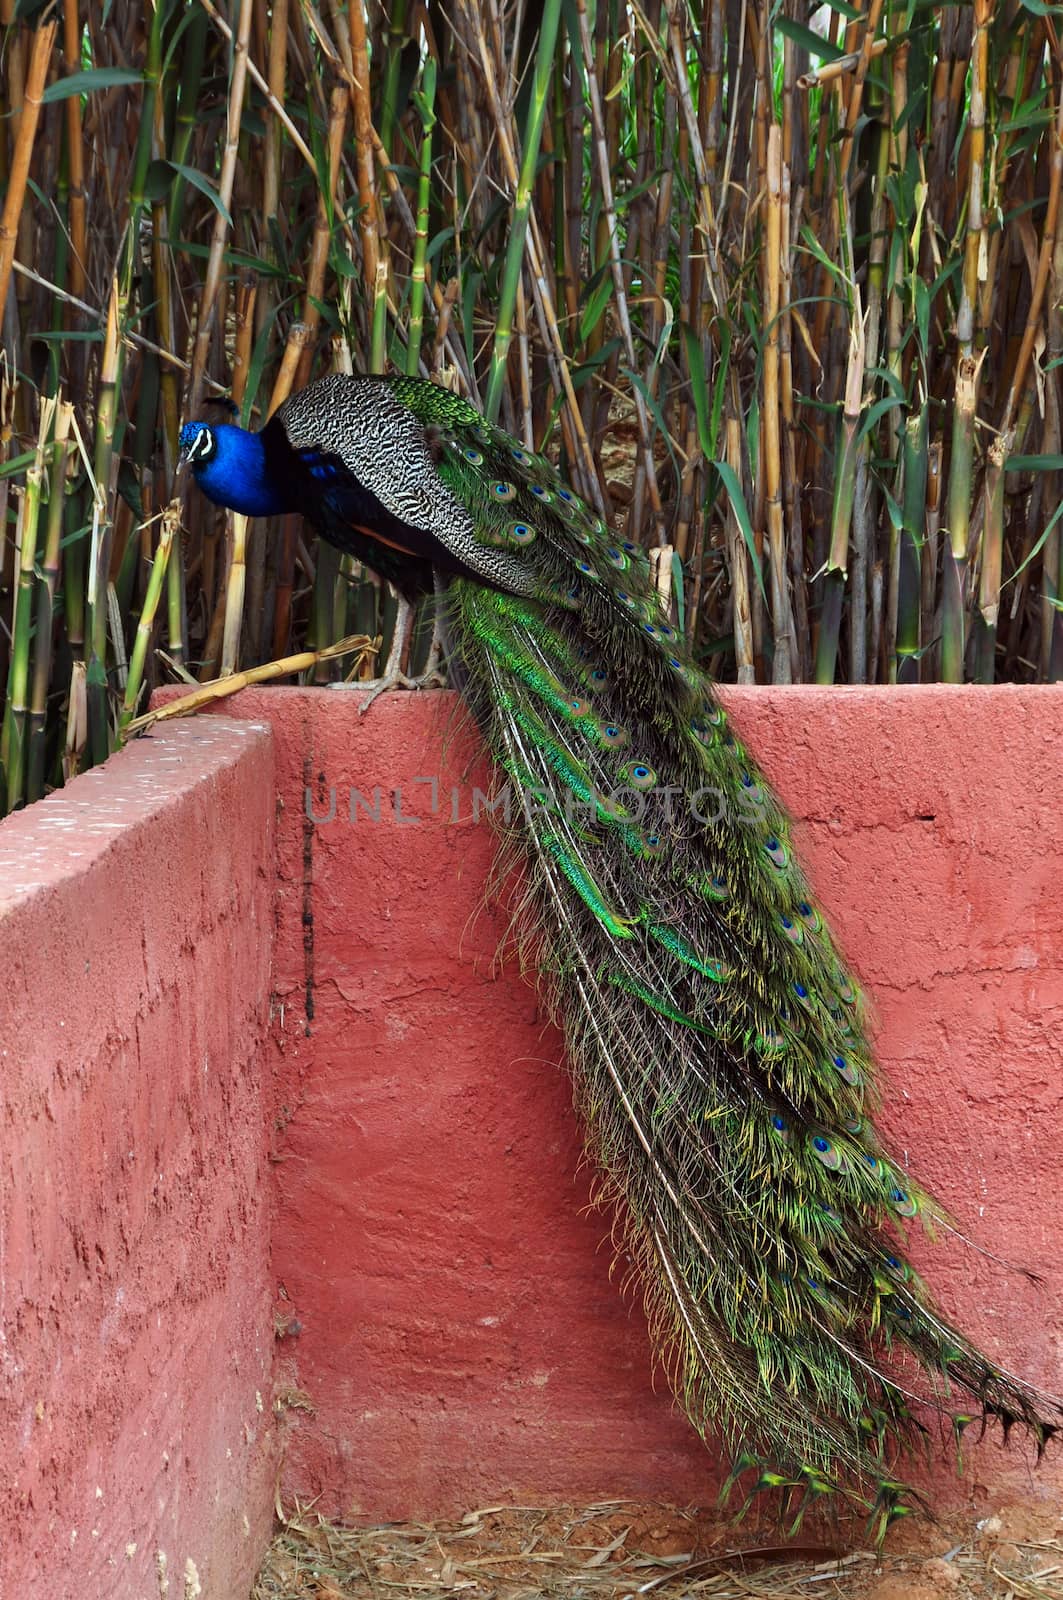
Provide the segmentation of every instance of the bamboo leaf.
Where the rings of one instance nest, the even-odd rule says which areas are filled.
[[[167,162],[174,173],[203,194],[231,227],[232,219],[217,189],[205,175],[194,168],[173,162]]]
[[[763,576],[761,560],[757,553],[755,537],[741,484],[730,465],[726,462],[717,460],[712,463],[726,490],[740,530],[750,556],[752,566],[762,596],[766,606],[768,602]]]
[[[57,80],[45,88],[41,96],[41,104],[51,104],[77,95],[85,95],[98,91],[145,82],[143,73],[132,69],[108,67],[86,69]]]
[[[776,32],[790,39],[816,59],[832,61],[842,58],[845,52],[842,48],[819,33],[783,15],[777,15],[775,19],[775,28]]]

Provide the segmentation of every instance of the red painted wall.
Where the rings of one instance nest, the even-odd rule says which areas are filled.
[[[0,1068],[3,1090],[0,1171],[0,1594],[26,1600],[144,1600],[161,1595],[245,1596],[269,1533],[272,1508],[271,1323],[265,1098],[260,1068],[268,1011],[272,923],[273,754],[267,729],[215,719],[165,728],[0,828]]]
[[[474,743],[453,732],[453,697],[390,695],[360,718],[357,696],[339,691],[246,691],[229,710],[273,722],[278,770],[274,1268],[296,1327],[280,1347],[282,1381],[306,1392],[315,1411],[291,1410],[283,1487],[332,1514],[394,1517],[450,1511],[510,1498],[629,1495],[710,1501],[718,1470],[656,1383],[640,1308],[610,1281],[606,1220],[589,1211],[558,1038],[517,973],[491,965],[501,930],[484,891],[494,849],[489,825],[469,820],[478,770]],[[790,806],[813,881],[877,1010],[880,1054],[892,1092],[886,1120],[897,1145],[985,1249],[1039,1268],[1040,1288],[958,1243],[926,1253],[941,1298],[1003,1363],[1063,1391],[1063,1283],[1058,1166],[1062,1129],[1063,917],[1056,845],[1063,780],[1062,692],[1018,689],[816,690],[728,691],[732,713]],[[962,1485],[931,1468],[937,1502],[1014,1488],[1037,1494],[1063,1482],[1058,1463],[1031,1480],[1026,1457],[972,1446]],[[379,820],[349,817],[350,788],[381,799]],[[307,784],[319,817],[336,816],[312,824],[303,811]],[[440,778],[439,811],[432,811],[426,776]],[[460,822],[451,821],[451,788],[458,786]]]

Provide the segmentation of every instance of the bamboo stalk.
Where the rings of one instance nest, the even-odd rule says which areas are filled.
[[[1004,536],[1004,486],[1006,462],[1010,446],[1008,435],[1002,435],[993,440],[988,452],[984,493],[985,515],[979,595],[980,630],[978,636],[978,682],[989,683],[994,682],[997,632],[1002,576]]]
[[[750,602],[750,589],[746,549],[734,507],[729,502],[726,525],[732,583],[732,607],[737,679],[740,684],[751,684],[756,681],[754,643]],[[726,460],[740,482],[742,459],[740,421],[735,415],[726,418]]]
[[[223,265],[223,257],[229,231],[234,182],[236,174],[248,65],[248,46],[253,10],[252,0],[240,0],[237,32],[233,44],[233,61],[226,121],[226,137],[218,185],[219,207],[216,211],[206,272],[200,297],[196,337],[192,353],[189,412],[193,416],[199,415],[203,394],[207,361],[218,308],[217,303]]]
[[[44,795],[47,701],[52,662],[53,615],[61,568],[61,545],[73,406],[59,400],[53,434],[52,465],[44,549],[41,560],[28,729],[27,801],[31,802]]]
[[[406,370],[408,375],[417,376],[423,333],[423,311],[426,270],[433,134],[435,123],[436,63],[430,57],[425,63],[418,105],[422,123],[422,135],[414,248],[411,276],[410,305]]]
[[[44,24],[34,34],[29,68],[2,213],[0,213],[0,320],[6,305],[18,234],[19,220],[23,209],[32,155],[39,119],[41,102],[58,24],[52,21]]]
[[[509,227],[509,235],[497,310],[490,370],[484,404],[485,415],[493,422],[498,418],[507,357],[512,334],[518,281],[522,270],[533,186],[539,154],[561,9],[560,0],[544,0],[528,114],[524,130],[521,162]],[[489,72],[491,67],[485,56],[484,71]]]
[[[972,355],[975,339],[975,307],[978,296],[979,271],[986,244],[983,198],[986,102],[988,90],[989,33],[995,0],[974,0],[975,37],[970,79],[970,104],[968,116],[968,152],[969,172],[966,235],[961,296],[957,314],[957,333],[962,361]]]
[[[929,412],[925,401],[916,413],[908,418],[904,434],[903,523],[900,538],[896,644],[893,676],[897,683],[918,683],[920,675],[922,555],[927,489]]]
[[[25,488],[19,517],[20,545],[18,573],[12,629],[12,643],[7,690],[6,715],[0,740],[0,763],[6,775],[6,809],[9,813],[24,804],[28,730],[31,628],[37,555],[39,515],[46,452],[55,417],[56,400],[47,400],[42,403],[38,436],[32,465],[27,468]]]
[[[832,683],[835,677],[842,610],[848,567],[848,550],[856,485],[856,472],[859,447],[857,434],[860,421],[865,349],[863,322],[860,311],[859,291],[854,289],[855,302],[850,332],[850,349],[840,433],[839,460],[836,468],[830,551],[823,580],[824,595],[816,659],[816,682],[822,684]]]
[[[379,651],[381,640],[359,635],[348,637],[320,650],[300,652],[285,658],[222,677],[199,687],[189,694],[164,704],[130,720],[123,730],[127,738],[147,730],[157,722],[187,715],[234,694],[246,687],[311,670],[318,662],[352,654],[357,656],[356,667]]]
[[[965,648],[965,595],[967,575],[967,556],[973,484],[976,403],[980,361],[968,355],[961,358],[956,373],[948,502],[948,543],[945,550],[942,622],[941,669],[943,679],[948,682],[962,682]]]
[[[178,536],[180,524],[180,501],[174,501],[163,511],[159,539],[137,628],[121,709],[118,738],[121,743],[133,719],[144,685],[144,669],[174,538]]]
[[[787,557],[783,519],[780,398],[779,391],[779,314],[782,242],[782,138],[780,126],[772,124],[767,136],[767,212],[765,269],[763,381],[764,469],[765,503],[767,513],[773,633],[773,681],[780,685],[793,680],[791,649],[792,624],[788,586]]]

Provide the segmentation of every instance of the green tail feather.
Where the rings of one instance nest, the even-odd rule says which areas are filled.
[[[198,423],[188,436],[200,481],[215,498],[289,510],[294,486],[327,537],[363,556],[378,515],[382,568],[415,591],[430,570],[451,573],[447,620],[464,690],[501,775],[521,795],[510,830],[527,857],[535,967],[551,987],[567,1036],[578,1104],[609,1194],[623,1201],[629,1248],[642,1273],[649,1315],[677,1395],[697,1429],[726,1435],[747,1494],[780,1493],[791,1523],[836,1491],[865,1505],[879,1534],[912,1503],[895,1462],[924,1441],[927,1407],[950,1421],[956,1442],[971,1419],[1027,1428],[1041,1450],[1063,1417],[1063,1405],[998,1369],[940,1315],[905,1257],[904,1230],[913,1217],[931,1225],[940,1211],[876,1137],[874,1071],[857,990],[844,970],[792,853],[787,820],[659,604],[643,551],[616,538],[547,463],[489,424],[458,396],[419,380],[331,377],[291,397],[253,443]],[[260,482],[277,429],[285,433],[285,460]]]
[[[622,1200],[631,1249],[645,1279],[647,1304],[677,1395],[698,1431],[722,1430],[739,1465],[758,1476],[749,1491],[780,1490],[795,1528],[808,1507],[836,1490],[866,1506],[878,1535],[913,1502],[893,1463],[925,1435],[916,1413],[927,1404],[950,1416],[950,1391],[974,1397],[980,1418],[1023,1423],[1042,1447],[1062,1415],[1059,1404],[997,1369],[939,1315],[904,1256],[904,1227],[912,1216],[930,1224],[941,1213],[881,1144],[872,1125],[874,1072],[857,990],[841,964],[790,848],[788,822],[657,602],[642,553],[619,543],[552,471],[452,396],[418,386],[402,396],[438,434],[440,476],[473,515],[479,541],[523,551],[534,595],[517,597],[459,578],[450,587],[448,624],[471,704],[502,776],[522,794],[516,830],[529,852],[539,958],[566,1030],[579,1108],[610,1194]]]

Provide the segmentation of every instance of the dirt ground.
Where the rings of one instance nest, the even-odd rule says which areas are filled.
[[[811,1597],[815,1600],[1063,1600],[1063,1508],[1004,1505],[978,1523],[911,1521],[891,1529],[884,1553],[833,1545],[829,1536],[802,1535],[790,1543],[750,1530],[722,1529],[714,1514],[642,1503],[614,1502],[578,1508],[495,1507],[469,1511],[460,1521],[353,1528],[331,1524],[304,1510],[287,1520],[271,1546],[253,1592],[253,1600],[427,1600],[460,1595],[465,1600],[530,1600],[539,1596],[570,1600],[635,1600],[645,1595],[674,1600],[689,1596],[728,1600]]]

